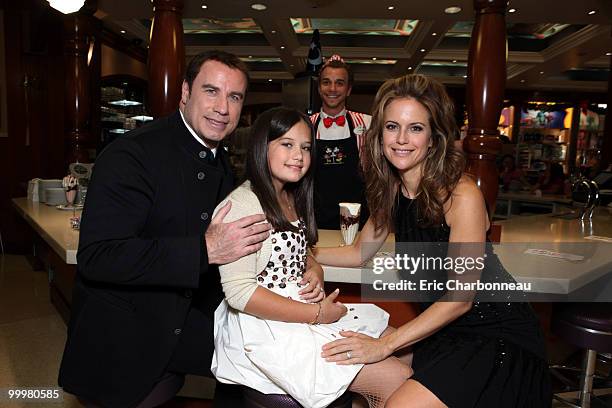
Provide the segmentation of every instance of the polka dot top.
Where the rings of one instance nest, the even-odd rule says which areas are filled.
[[[283,231],[272,231],[271,235],[272,249],[272,253],[265,269],[257,275],[257,281],[259,285],[277,292],[282,292],[288,285],[295,286],[301,279],[306,269],[307,259],[307,243],[306,238],[305,225],[302,219],[291,223],[299,228],[299,232]]]

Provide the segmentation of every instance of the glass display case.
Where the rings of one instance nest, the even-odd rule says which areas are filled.
[[[147,122],[153,120],[147,113],[145,102],[146,100],[146,81],[136,77],[120,75],[101,78],[101,133],[98,151],[101,151],[104,147],[123,134],[142,125]]]

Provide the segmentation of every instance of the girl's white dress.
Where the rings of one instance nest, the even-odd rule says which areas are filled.
[[[320,355],[324,344],[342,337],[337,333],[341,330],[351,330],[378,338],[388,324],[388,313],[372,304],[347,304],[348,314],[334,324],[311,325],[303,323],[290,323],[261,319],[234,309],[224,300],[217,309],[215,315],[215,351],[211,369],[219,381],[232,384],[241,384],[267,394],[289,394],[305,407],[324,408],[344,393],[363,365],[342,366],[326,362]],[[306,266],[307,248],[304,225],[299,221],[299,233],[281,231],[271,233],[273,249],[266,268],[257,275],[257,284],[284,296],[299,301],[299,282]]]

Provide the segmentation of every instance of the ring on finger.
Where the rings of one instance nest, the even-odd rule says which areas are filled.
[[[347,359],[351,359],[352,358],[351,351],[347,351],[346,354]]]

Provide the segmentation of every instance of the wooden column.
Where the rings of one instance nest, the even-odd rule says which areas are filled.
[[[155,118],[167,115],[177,109],[180,99],[185,60],[182,19],[183,0],[153,0],[154,17],[151,29],[148,59],[148,103],[147,110]]]
[[[506,75],[507,43],[506,38],[505,15],[506,0],[474,0],[475,22],[471,38],[468,62],[467,96],[466,101],[469,121],[467,135],[462,145],[468,159],[467,172],[474,176],[485,197],[490,217],[494,213],[498,187],[498,175],[495,160],[502,148],[497,128],[502,107]]]
[[[65,156],[66,172],[68,163],[76,162],[89,163],[95,150],[96,139],[92,133],[92,87],[96,82],[92,76],[92,72],[100,72],[91,65],[99,62],[99,58],[92,58],[96,44],[95,40],[98,29],[98,20],[93,17],[93,11],[85,6],[85,10],[64,17],[64,50],[65,72],[65,123],[66,135]]]

